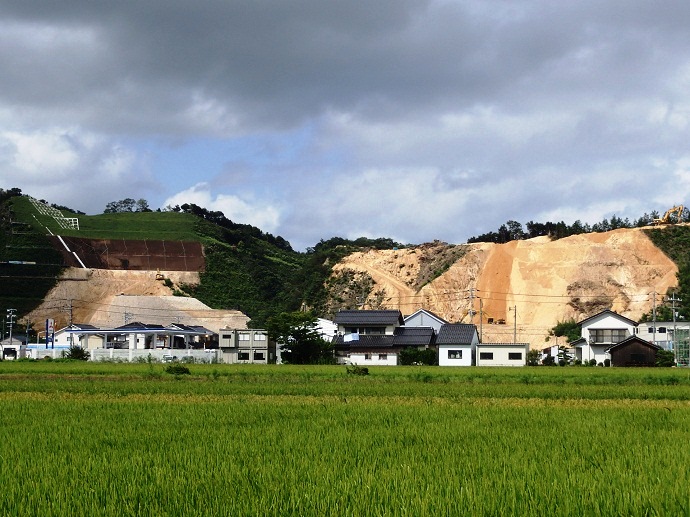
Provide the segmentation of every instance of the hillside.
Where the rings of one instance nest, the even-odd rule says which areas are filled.
[[[553,241],[546,237],[512,241],[505,244],[478,243],[457,245],[435,242],[414,246],[401,246],[388,239],[330,239],[301,254],[292,250],[288,242],[250,226],[230,222],[221,213],[186,204],[179,211],[79,216],[80,230],[61,229],[53,218],[44,214],[23,195],[0,199],[0,303],[17,309],[20,318],[29,314],[35,329],[48,316],[65,325],[71,306],[73,320],[87,324],[102,307],[119,295],[157,296],[188,295],[215,309],[244,312],[256,327],[263,325],[272,315],[311,306],[319,316],[330,317],[341,308],[398,308],[406,315],[424,307],[452,322],[473,322],[480,326],[484,341],[512,341],[514,331],[518,340],[540,346],[545,343],[550,329],[560,321],[581,319],[608,307],[635,320],[651,310],[655,291],[658,304],[666,292],[680,281],[690,285],[690,226],[681,224],[659,229],[620,229],[608,232],[580,234]],[[92,268],[77,267],[71,255],[75,249]],[[62,210],[66,218],[78,215]]]
[[[397,308],[407,315],[423,307],[452,322],[473,322],[479,326],[481,308],[483,340],[491,342],[512,341],[516,329],[518,342],[530,342],[534,347],[545,343],[550,329],[558,322],[570,319],[580,320],[603,309],[610,308],[635,320],[651,309],[654,292],[658,293],[657,300],[677,283],[677,268],[673,261],[653,243],[643,229],[622,229],[609,232],[584,234],[553,241],[545,237],[499,244],[484,243],[455,246],[438,242],[418,247],[393,250],[371,250],[351,254],[334,267],[332,308],[341,303],[376,308]],[[517,312],[517,330],[515,326],[515,307]],[[473,306],[470,298],[475,297]]]

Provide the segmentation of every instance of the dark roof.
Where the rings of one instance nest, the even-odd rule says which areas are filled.
[[[435,336],[433,328],[429,327],[413,327],[409,328],[401,327],[397,327],[393,335],[375,334],[360,334],[357,339],[346,341],[345,336],[339,335],[335,336],[332,342],[335,347],[339,349],[360,348],[398,348],[410,346],[432,346]]]
[[[626,321],[632,325],[636,327],[638,323],[613,311],[609,309],[606,309],[579,322],[580,327],[581,326],[589,321],[602,315],[610,315],[618,317],[618,318]]]
[[[436,339],[436,344],[441,345],[450,344],[454,345],[459,344],[469,344],[471,343],[476,332],[476,326],[472,324],[464,324],[445,324],[440,327],[438,335]]]
[[[139,322],[134,322],[118,327],[114,330],[121,330],[125,331],[138,330],[146,331],[159,330],[163,331],[167,330],[163,325],[153,324],[146,324]]]
[[[434,334],[434,329],[431,327],[399,327],[394,330],[394,346],[425,346],[433,344]]]
[[[642,339],[637,336],[631,336],[605,349],[605,352],[609,353],[614,350],[619,348],[623,348],[629,345],[633,342],[637,342],[652,349],[660,351],[661,347],[651,342]]]
[[[360,335],[359,339],[347,342],[344,341],[344,336],[338,335],[333,338],[332,343],[336,349],[365,348],[391,348],[395,346],[394,341],[396,336],[390,335]]]
[[[76,329],[91,330],[95,330],[99,328],[89,324],[76,324],[76,323],[66,328]]]
[[[402,314],[399,310],[342,310],[335,314],[334,322],[339,325],[347,326],[352,325],[377,326],[404,325],[404,321]]]

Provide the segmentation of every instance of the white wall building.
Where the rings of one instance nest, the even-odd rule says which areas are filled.
[[[529,343],[479,343],[476,347],[476,366],[525,366],[529,349]]]
[[[585,362],[595,360],[598,365],[611,358],[606,349],[636,334],[637,323],[610,310],[606,310],[581,321],[581,338],[571,344],[575,349],[575,358]]]
[[[439,366],[472,366],[475,362],[475,354],[476,348],[479,343],[479,339],[476,326],[471,324],[445,324],[440,327],[436,338],[436,342],[438,353]]]

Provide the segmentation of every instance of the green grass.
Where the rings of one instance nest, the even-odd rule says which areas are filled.
[[[163,372],[163,365],[38,362],[0,363],[0,474],[3,480],[0,513],[18,515],[463,515],[684,515],[690,513],[690,496],[685,474],[690,455],[690,398],[688,371],[677,369],[528,368],[513,369],[372,367],[366,377],[347,375],[344,367],[189,365],[192,375],[174,376]]]
[[[62,210],[64,217],[75,217],[79,219],[79,230],[70,230],[61,228],[53,218],[39,213],[26,196],[12,198],[12,207],[18,220],[30,223],[40,233],[46,234],[45,228],[50,229],[56,235],[101,239],[164,240],[190,240],[197,241],[201,239],[194,228],[199,219],[191,214],[173,212],[140,212],[91,215],[79,215]]]

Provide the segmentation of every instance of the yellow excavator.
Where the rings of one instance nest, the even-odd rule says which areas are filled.
[[[674,224],[682,222],[682,220],[684,209],[684,205],[679,205],[673,207],[665,212],[665,213],[662,217],[653,219],[653,225],[657,225]],[[675,219],[671,218],[675,214]]]

